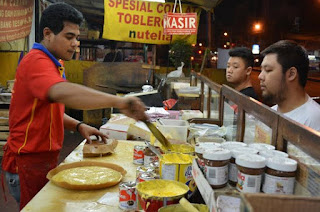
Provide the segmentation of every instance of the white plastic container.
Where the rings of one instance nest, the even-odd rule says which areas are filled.
[[[230,150],[230,151],[236,148],[242,147],[246,147],[248,145],[242,142],[234,141],[227,141],[223,143],[221,143],[221,146],[222,148]]]
[[[157,126],[158,128],[166,138],[171,139],[173,139],[183,141],[187,141],[188,130],[189,124],[188,122],[184,120],[166,119],[161,119],[157,122]]]
[[[197,137],[196,139],[196,143],[210,142],[217,143],[224,143],[225,141],[225,139],[220,137],[204,136],[200,136],[202,137]]]
[[[258,150],[260,151],[258,152],[265,150],[269,150],[267,149],[271,150],[275,150],[275,147],[272,145],[264,143],[252,143],[248,145],[250,146],[248,147],[254,148]]]
[[[259,155],[260,155],[266,158],[266,159],[276,157],[281,157],[288,158],[288,154],[284,152],[277,150],[261,150],[263,151],[259,151]]]

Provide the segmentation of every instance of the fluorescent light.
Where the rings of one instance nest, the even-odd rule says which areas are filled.
[[[257,44],[253,44],[252,47],[252,53],[255,54],[259,54],[260,52],[260,46]]]
[[[316,60],[316,59],[315,55],[308,55],[308,59],[311,60]]]

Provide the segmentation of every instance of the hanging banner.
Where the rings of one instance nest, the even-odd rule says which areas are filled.
[[[195,13],[166,13],[164,16],[164,34],[167,35],[186,35],[197,34],[197,14]]]
[[[172,12],[174,5],[173,3],[166,3],[150,2],[138,0],[105,0],[104,3],[105,7],[104,26],[102,38],[112,40],[132,42],[154,44],[170,44],[171,35],[165,35],[163,27],[163,18],[165,13]],[[199,21],[201,9],[195,6],[189,5],[182,5],[182,12],[187,13],[197,13],[197,18]],[[179,39],[184,39],[190,43],[196,43],[197,37],[196,35],[176,35],[172,36],[172,41]],[[179,8],[175,12],[180,13]],[[198,22],[196,25],[198,29]]]
[[[33,11],[34,1],[28,0],[0,0],[0,42],[4,42],[11,41],[23,38],[29,35],[31,28]]]

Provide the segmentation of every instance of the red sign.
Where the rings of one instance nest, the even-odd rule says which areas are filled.
[[[17,1],[7,0],[0,0],[0,42],[11,41],[23,38],[30,34],[32,20],[34,1],[28,0],[21,0]]]
[[[166,13],[164,16],[163,22],[164,30],[164,34],[169,35],[184,35],[197,34],[197,13]]]

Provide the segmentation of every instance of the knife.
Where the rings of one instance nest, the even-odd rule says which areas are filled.
[[[171,149],[171,145],[170,143],[164,136],[156,127],[156,126],[149,121],[145,120],[146,121],[143,121],[152,133],[163,146],[165,149],[169,150]]]

